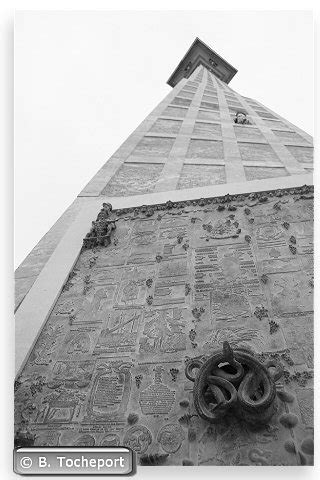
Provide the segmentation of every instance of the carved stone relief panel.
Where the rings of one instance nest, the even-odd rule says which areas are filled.
[[[295,276],[290,273],[286,272],[282,273],[273,274],[270,278],[271,301],[273,309],[276,315],[283,316],[287,316],[295,312],[302,314],[305,312],[311,313],[313,309],[313,300],[312,287],[310,286],[307,278],[303,276]]]
[[[103,423],[105,427],[108,426],[110,430],[118,430],[125,425],[125,416],[129,402],[132,385],[132,376],[131,371],[133,364],[127,356],[120,358],[109,358],[101,359],[96,365],[95,371],[93,375],[89,397],[87,402],[85,415],[81,424],[96,424]]]
[[[148,287],[146,282],[149,278],[154,279],[155,275],[155,267],[151,266],[138,266],[134,266],[126,267],[120,287],[116,302],[116,306],[131,307],[142,305],[145,304]]]
[[[309,187],[284,191],[196,200],[113,211],[116,227],[111,236],[109,245],[83,249],[16,383],[15,403],[16,441],[28,440],[29,445],[128,446],[136,450],[140,463],[161,462],[168,465],[312,465],[311,440],[313,432],[313,256],[312,240],[313,196]],[[199,362],[221,349],[225,341],[236,351],[249,352],[265,365],[276,362],[282,366],[283,375],[277,384],[271,420],[255,426],[229,412],[216,425],[199,417],[194,402],[194,384],[185,374],[186,362],[191,359]]]
[[[101,355],[113,353],[133,352],[136,350],[139,328],[142,322],[142,317],[143,313],[141,309],[122,309],[114,309],[107,313],[107,317],[96,344],[93,353],[95,355]]]
[[[140,354],[150,355],[153,357],[160,354],[174,354],[178,352],[185,352],[187,345],[187,331],[186,333],[187,322],[186,318],[187,312],[185,308],[174,307],[176,308],[154,309],[145,312],[144,321],[144,328],[139,343],[139,350]]]

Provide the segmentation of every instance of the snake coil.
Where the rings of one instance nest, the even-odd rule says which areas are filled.
[[[224,342],[222,350],[215,353],[206,360],[192,359],[187,362],[185,372],[187,378],[194,382],[193,392],[195,409],[200,417],[212,423],[216,423],[231,410],[238,416],[251,423],[267,423],[273,414],[276,395],[276,388],[275,383],[283,374],[282,367],[271,360],[264,364],[260,362],[249,352],[239,349],[233,350],[228,342]]]

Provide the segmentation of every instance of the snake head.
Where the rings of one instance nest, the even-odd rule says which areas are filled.
[[[223,351],[225,359],[229,364],[233,364],[234,362],[234,354],[233,350],[230,345],[228,341],[224,341],[223,344]]]
[[[267,369],[270,376],[273,381],[275,382],[280,379],[283,375],[283,368],[281,364],[272,359],[268,359],[264,364],[265,368]]]

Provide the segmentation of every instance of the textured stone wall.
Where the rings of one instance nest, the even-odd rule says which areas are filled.
[[[290,191],[187,202],[113,212],[110,218],[116,225],[108,245],[83,250],[16,384],[15,403],[17,439],[27,429],[30,441],[35,445],[128,445],[140,456],[157,453],[166,465],[295,465],[312,464],[313,402],[313,269],[313,196],[309,189],[295,189]],[[238,417],[236,410],[227,414],[215,425],[200,418],[194,405],[193,383],[185,377],[186,360],[213,354],[226,339],[234,349],[248,349],[261,363],[271,359],[282,365],[285,374],[277,381],[277,394],[272,417],[265,425],[253,425]]]

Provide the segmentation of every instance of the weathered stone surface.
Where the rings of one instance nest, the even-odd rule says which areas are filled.
[[[188,110],[185,108],[180,108],[176,106],[172,106],[170,105],[162,112],[162,116],[176,117],[183,118],[186,116]]]
[[[279,162],[279,160],[271,146],[266,144],[252,143],[238,143],[241,156],[243,161],[257,161],[265,163],[272,162]]]
[[[206,109],[215,111],[219,111],[219,107],[218,103],[210,102],[206,101],[202,101],[200,105],[200,106],[202,109]]]
[[[267,127],[272,128],[277,128],[279,129],[284,128],[288,128],[286,124],[280,120],[264,119],[264,123]]]
[[[179,96],[182,97],[186,98],[193,99],[194,95],[194,92],[191,92],[185,89],[183,89],[179,92]]]
[[[292,146],[287,146],[287,148],[292,155],[300,162],[304,164],[312,164],[313,162],[313,149],[312,147]]]
[[[278,168],[268,167],[269,168],[261,167],[253,167],[245,166],[244,168],[247,180],[252,180],[259,179],[276,177],[283,176],[287,176],[288,174],[285,168],[283,167]]]
[[[144,137],[133,151],[133,155],[159,156],[166,156],[169,154],[175,140],[171,138],[159,137]]]
[[[193,133],[193,135],[197,135],[207,137],[221,137],[221,128],[220,124],[207,123],[203,122],[195,122]]]
[[[235,133],[237,138],[242,139],[253,140],[255,139],[264,140],[264,137],[259,129],[255,128],[251,128],[244,125],[245,126],[234,126]]]
[[[277,117],[271,113],[264,109],[262,109],[259,105],[256,110],[256,114],[260,117],[268,119],[276,119]]]
[[[273,194],[202,200],[158,207],[149,211],[147,207],[112,213],[116,226],[109,246],[83,250],[16,384],[15,410],[17,432],[25,423],[39,445],[127,445],[141,455],[167,455],[165,465],[180,465],[187,460],[197,465],[296,465],[301,461],[287,443],[293,440],[296,446],[309,437],[312,424],[312,294],[309,279],[312,269],[304,260],[311,232],[312,199],[298,190],[279,196]],[[226,339],[233,348],[250,349],[260,360],[277,359],[286,371],[284,381],[290,403],[277,399],[271,420],[265,425],[253,426],[230,413],[214,426],[199,418],[194,407],[191,382],[185,376],[185,360],[218,350]],[[294,257],[287,246],[296,238],[297,253]]]
[[[189,145],[187,154],[187,158],[199,158],[197,157],[203,158],[222,159],[224,155],[223,150],[223,146],[222,142],[218,141],[214,141],[198,139],[191,139]]]
[[[25,259],[21,265],[15,270],[15,310],[18,308],[23,299],[30,289],[46,263],[54,251],[61,238],[72,223],[79,212],[83,203],[81,199],[77,198],[38,243]]]
[[[175,97],[172,101],[172,105],[176,105],[189,106],[191,103],[191,99],[189,99],[181,97]]]
[[[221,119],[220,118],[220,113],[218,112],[213,112],[206,110],[200,109],[202,110],[199,110],[197,118],[201,120],[209,120],[213,121]]]
[[[208,94],[204,94],[202,98],[202,99],[204,102],[215,103],[215,104],[218,103],[218,96],[216,95]]]
[[[104,195],[114,196],[133,195],[139,193],[145,193],[153,191],[155,185],[162,171],[163,165],[159,164],[135,164],[126,164],[121,166],[114,176],[103,190]]]
[[[177,188],[179,189],[188,188],[192,188],[197,186],[212,185],[221,184],[226,182],[225,173],[225,166],[195,165],[184,165],[181,174]]]
[[[159,119],[153,124],[153,125],[150,130],[150,132],[158,133],[162,133],[177,134],[179,131],[181,127],[182,123],[183,122],[179,120]]]
[[[273,130],[274,135],[276,135],[279,139],[285,143],[293,143],[302,144],[306,143],[303,137],[297,133],[295,132],[284,130]]]

